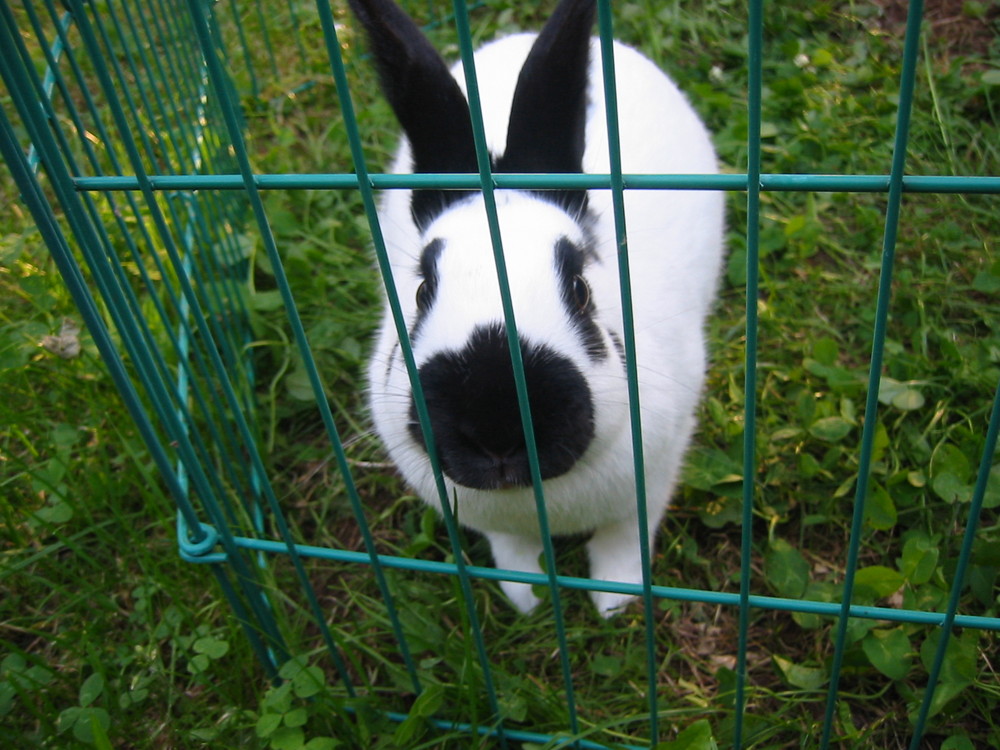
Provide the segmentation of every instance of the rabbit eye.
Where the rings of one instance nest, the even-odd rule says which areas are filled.
[[[572,298],[577,308],[581,312],[587,308],[590,302],[590,297],[591,293],[589,285],[583,277],[579,275],[574,275],[571,282]]]
[[[429,308],[432,302],[433,298],[432,290],[427,281],[424,281],[420,283],[416,292],[415,298],[418,310],[425,311]]]

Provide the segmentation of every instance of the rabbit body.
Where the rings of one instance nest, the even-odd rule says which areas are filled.
[[[593,578],[640,583],[642,579],[615,222],[610,190],[589,190],[583,207],[568,209],[538,192],[497,190],[496,205],[515,321],[525,364],[551,534],[594,533],[587,545]],[[465,195],[421,224],[415,216],[412,190],[389,190],[381,198],[380,223],[443,466],[445,489],[459,522],[487,535],[497,567],[540,573],[540,540],[535,496],[519,436],[521,425],[510,367],[502,307],[484,201],[478,192]],[[722,249],[723,209],[721,193],[710,191],[626,190],[625,213],[640,402],[648,527],[652,541],[672,493],[694,425],[694,410],[702,390],[706,360],[703,328],[715,291]],[[714,173],[718,167],[708,133],[681,92],[652,62],[630,47],[616,42],[614,50],[623,173]],[[375,428],[402,475],[424,501],[439,509],[441,503],[426,449],[416,424],[411,387],[388,306],[369,367],[370,399]],[[483,46],[475,55],[487,144],[492,157],[503,155],[520,71],[539,35],[516,34]],[[589,38],[582,172],[607,174],[610,168],[599,41]],[[503,582],[504,591],[521,611],[530,611],[539,600],[527,584]],[[605,616],[621,609],[632,597],[610,592],[592,592],[596,607]],[[409,173],[415,158],[405,137],[392,169]],[[464,95],[464,78],[460,62],[450,70]]]

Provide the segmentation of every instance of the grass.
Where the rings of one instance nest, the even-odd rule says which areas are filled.
[[[176,553],[173,506],[87,335],[80,356],[66,360],[37,345],[76,313],[5,173],[0,201],[11,208],[0,222],[0,550],[0,738],[8,746],[187,747],[208,746],[418,748],[496,747],[496,741],[430,725],[430,716],[482,725],[492,721],[466,610],[455,578],[387,570],[424,691],[416,698],[368,567],[307,559],[308,570],[359,694],[346,697],[283,556],[269,560],[279,618],[298,658],[282,666],[283,686],[270,685],[205,566],[183,563]],[[752,578],[754,593],[839,602],[851,514],[885,209],[883,193],[762,193],[758,453]],[[1000,376],[999,264],[996,196],[907,195],[903,204],[869,502],[855,602],[919,609],[943,608],[956,560],[992,393]],[[384,553],[447,561],[452,555],[442,527],[384,468],[364,417],[362,368],[377,309],[377,282],[365,252],[368,231],[358,197],[349,191],[272,191],[265,193],[266,208],[379,548]],[[825,1],[806,4],[770,3],[765,27],[763,172],[885,174],[891,155],[901,38],[896,5]],[[730,195],[729,261],[711,333],[713,364],[685,484],[659,538],[654,571],[658,583],[731,592],[738,590],[743,410],[745,195]],[[263,447],[272,482],[297,539],[320,547],[363,549],[266,257],[250,224],[244,231],[254,267],[249,286]],[[996,15],[987,5],[968,1],[936,16],[922,53],[907,169],[912,174],[1000,174]],[[638,45],[680,81],[712,129],[724,164],[739,173],[746,161],[745,13],[742,3],[714,0],[697,9],[648,0],[615,4],[618,36]],[[256,172],[348,172],[351,163],[314,16],[302,12],[304,64],[284,17],[270,18],[277,75],[261,75],[259,93],[243,97]],[[708,747],[731,737],[737,613],[734,608],[663,600],[654,611],[661,737],[679,747]],[[833,645],[830,618],[759,610],[750,621],[747,745],[759,748],[811,747],[819,734]],[[839,747],[905,747],[937,639],[933,628],[852,619],[834,735]],[[582,730],[591,740],[640,743],[648,731],[643,613],[634,609],[607,624],[594,615],[580,591],[566,594],[567,637]],[[527,618],[515,615],[494,585],[478,580],[472,590],[502,711],[510,726],[533,732],[561,732],[568,724],[550,606]],[[999,746],[996,635],[964,628],[953,641],[924,746],[958,749]],[[962,612],[997,616],[1000,489],[995,468],[963,595]],[[355,102],[368,156],[379,167],[392,154],[394,125],[368,71],[358,66]],[[538,24],[544,14],[533,5],[494,1],[473,16],[476,37]],[[585,571],[578,539],[557,545],[561,573]],[[470,533],[464,547],[470,563],[488,565],[486,545]],[[432,32],[441,49],[454,41],[447,27]],[[250,13],[245,32],[259,39],[259,20]],[[385,719],[383,709],[410,713],[402,723]],[[315,85],[287,95],[307,78]]]

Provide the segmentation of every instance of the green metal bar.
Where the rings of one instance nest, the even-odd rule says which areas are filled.
[[[119,134],[123,138],[131,160],[142,164],[142,175],[155,170],[162,162],[139,115],[133,91],[137,92],[144,108],[151,112],[152,108],[145,97],[145,89],[140,85],[134,85],[125,74],[119,61],[120,56],[110,38],[104,19],[104,13],[95,13],[90,16],[83,13],[82,0],[68,0],[75,7],[79,8],[78,26],[91,60],[94,64],[103,90],[106,94]],[[148,161],[148,165],[142,163],[133,135],[136,131]],[[111,71],[121,86],[116,90],[112,81]],[[113,23],[117,24],[116,15],[108,13]],[[129,115],[135,127],[128,127]],[[107,54],[101,54],[102,45]],[[141,174],[136,170],[142,185]],[[137,83],[140,76],[134,74]],[[126,61],[129,56],[125,54]]]
[[[495,717],[500,717],[499,705],[468,576],[464,572],[465,564],[457,527],[446,491],[421,385],[379,221],[373,187],[368,177],[368,171],[335,25],[328,0],[316,0],[327,49],[327,56],[333,73],[344,118],[359,191],[372,234],[373,247],[410,383],[446,526],[473,641],[482,672],[490,709]],[[370,532],[358,498],[355,513],[364,538],[370,538]],[[501,746],[506,747],[502,721],[497,720]],[[365,541],[371,561],[379,559],[373,549]],[[350,470],[344,457],[341,471],[349,478]]]
[[[45,163],[52,185],[74,234],[80,242],[106,302],[114,302],[116,296],[110,294],[109,280],[99,260],[107,245],[98,233],[99,222],[92,212],[93,207],[83,205],[81,197],[72,190],[66,163],[60,157],[59,148],[49,130],[49,119],[43,119],[30,94],[38,90],[33,63],[25,58],[18,74],[3,64],[4,76],[13,100]],[[83,306],[95,305],[87,290],[81,271],[66,246],[57,244],[61,234],[48,244],[68,284],[82,290],[74,295],[90,328],[92,320]],[[160,466],[180,510],[193,513],[184,490],[178,483],[176,475]],[[279,652],[285,652],[280,633],[261,611],[256,611],[257,617],[268,635],[273,648]],[[108,307],[127,347],[132,347],[127,319],[113,305]],[[237,560],[234,564],[252,605],[258,599],[248,587],[257,590],[253,581],[243,574]],[[180,439],[181,435],[169,412],[159,412],[158,422]],[[167,403],[163,389],[156,387],[160,380],[143,380],[154,388],[150,391],[155,403]],[[147,354],[146,347],[140,347],[138,351],[130,351],[141,374]],[[2,45],[5,49],[19,49],[19,38],[12,32]],[[12,30],[15,26],[7,11],[7,6],[3,6],[4,28]],[[162,444],[153,438],[149,446],[155,457]],[[204,487],[204,477],[200,470],[201,464],[194,462],[200,484]],[[229,534],[221,538],[235,554],[237,550],[231,543]],[[189,446],[181,440],[176,447],[179,452],[189,451]],[[126,402],[134,397],[130,391],[122,391]],[[95,308],[94,314],[100,327],[105,326]],[[112,372],[121,362],[108,360]],[[204,536],[201,526],[195,526],[193,533]],[[52,211],[44,206],[41,211]],[[85,294],[87,302],[80,301]]]
[[[998,381],[974,489],[969,509],[968,518],[958,561],[951,580],[951,587],[944,621],[940,624],[941,633],[927,680],[927,684],[916,719],[909,750],[918,750],[925,730],[925,725],[946,654],[946,649],[955,625],[961,592],[963,588],[988,483],[1000,432],[1000,381]]]
[[[281,267],[280,259],[259,194],[256,190],[243,136],[242,121],[230,98],[230,88],[219,59],[210,26],[209,9],[198,0],[189,0],[189,10],[196,36],[206,63],[212,87],[222,106],[226,127],[244,178],[253,213],[277,278],[284,282],[281,287],[284,302],[304,359],[308,361],[312,359],[301,322]],[[278,501],[269,483],[262,487],[274,523],[289,552],[290,558],[316,624],[348,694],[354,695],[354,688],[333,633],[326,623],[318,599],[291,538],[291,533]],[[234,402],[232,416],[247,446],[253,446],[254,442],[245,419]],[[320,408],[328,413],[329,409],[318,375],[312,367],[312,385]],[[267,476],[258,451],[252,448],[248,453],[248,458],[260,476]],[[231,391],[226,386],[227,396],[231,397]],[[219,355],[213,351],[215,359]]]
[[[649,746],[640,746],[618,743],[608,745],[585,739],[582,733],[574,736],[561,734],[556,736],[535,732],[507,728],[506,735],[509,739],[523,743],[531,743],[535,745],[544,745],[549,748],[557,749],[572,745],[583,750],[649,750]],[[482,737],[500,737],[496,730],[463,722],[455,722],[430,718],[429,723],[437,729],[453,732],[457,731]],[[394,721],[401,722],[406,720],[409,715],[396,712],[384,712],[384,716]]]
[[[744,361],[744,379],[743,482],[742,491],[739,608],[733,743],[735,750],[742,748],[747,690],[747,654],[749,646],[749,627],[751,608],[752,532],[756,479],[756,436],[758,329],[760,205],[763,15],[763,0],[750,0],[748,23],[748,94],[746,262],[745,300],[746,334]]]
[[[52,90],[55,86],[58,68],[58,61],[64,49],[63,36],[72,24],[73,20],[72,14],[65,12],[56,25],[63,33],[57,34],[56,39],[48,47],[44,42],[42,35],[38,33],[36,28],[36,35],[41,42],[41,47],[48,61],[48,65],[43,82],[44,99],[51,101]],[[38,165],[38,156],[33,144],[29,146],[28,163],[32,170],[37,171]],[[29,5],[29,13],[34,20],[34,9]]]
[[[902,178],[905,167],[922,16],[923,0],[911,0],[908,10],[894,148],[882,251],[882,259],[876,307],[867,397],[865,407],[852,521],[849,540],[840,616],[836,630],[834,650],[820,746],[827,749],[831,738],[838,695],[840,674],[847,643],[846,637],[864,519],[864,511],[869,485],[873,447],[877,424],[878,396],[883,363],[886,330],[891,294],[896,242],[902,196]]]
[[[185,152],[179,150],[176,167],[178,171],[188,164],[197,172],[197,166],[190,161],[190,153],[197,141],[196,130],[202,121],[187,109],[193,102],[197,101],[195,85],[197,78],[190,68],[183,74],[179,68],[180,61],[175,59],[180,53],[179,46],[173,43],[167,32],[170,27],[164,24],[179,24],[178,19],[171,17],[164,11],[162,0],[157,0],[160,11],[141,1],[136,2],[136,15],[129,11],[127,4],[123,4],[123,10],[134,37],[139,38],[134,18],[137,14],[147,46],[145,50],[140,42],[137,47],[146,67],[150,67],[150,58],[157,75],[150,74],[151,82],[167,89],[174,105],[168,113],[163,113],[165,120],[174,124],[170,131],[172,143],[177,139],[173,135],[175,131],[180,133]],[[149,54],[146,50],[156,50],[157,54]],[[167,16],[161,20],[160,13]]]
[[[514,378],[518,404],[529,462],[529,469],[538,518],[539,535],[542,542],[547,581],[553,604],[553,616],[571,734],[579,732],[579,722],[561,597],[556,578],[556,564],[545,502],[533,423],[529,402],[524,366],[506,266],[495,198],[490,155],[487,149],[477,72],[475,66],[467,9],[463,0],[454,0],[453,7],[465,80],[482,193],[487,217]]]
[[[192,153],[191,161],[193,170],[200,173],[205,171],[201,165],[206,164],[208,173],[216,173],[222,168],[229,170],[236,168],[232,158],[221,164],[213,164],[212,155],[223,151],[224,147],[216,136],[213,150],[205,142],[208,103],[206,95],[207,84],[204,66],[192,45],[185,45],[191,54],[182,54],[183,46],[171,42],[175,39],[183,39],[185,33],[181,26],[186,17],[182,14],[168,11],[164,0],[156,0],[157,8],[150,9],[149,15],[156,30],[156,37],[164,42],[159,46],[166,50],[165,58],[172,80],[179,82],[184,92],[185,106],[194,106],[194,111],[188,113],[190,121],[196,124],[200,132],[192,133],[193,142],[189,147]]]
[[[610,179],[615,228],[620,297],[622,304],[622,343],[624,348],[635,485],[635,495],[641,566],[647,676],[647,698],[650,726],[650,744],[657,745],[659,737],[655,624],[651,577],[650,546],[641,415],[634,319],[632,301],[621,157],[616,78],[614,63],[614,47],[613,24],[609,2],[602,0],[598,4],[598,17],[607,129],[608,133]]]
[[[120,310],[116,315],[116,327],[121,331],[144,380],[155,377],[154,372],[167,373],[167,368],[155,338],[150,330],[137,298],[115,251],[93,206],[88,204],[92,225],[101,235],[102,254],[90,256],[89,264],[99,279],[103,279],[102,294],[111,311],[121,308],[121,295],[125,298],[129,310]],[[113,209],[121,233],[131,254],[152,302],[169,335],[172,320],[156,291],[157,287],[148,274],[142,253],[133,239],[133,231]],[[154,246],[137,203],[129,196],[128,201],[136,220],[136,228],[148,247]],[[201,464],[211,465],[207,447],[199,435],[194,433],[194,446]],[[163,391],[154,390],[150,393],[160,415],[170,409],[169,398],[162,395]],[[215,472],[209,472],[204,475],[212,486],[213,495],[227,501],[227,494],[219,483]],[[105,139],[109,137],[102,124],[92,99],[88,97],[98,129]],[[170,278],[168,273],[155,252],[150,254],[161,278]],[[214,441],[225,444],[216,429],[216,421],[209,419],[207,425]],[[210,413],[201,391],[195,392],[197,404],[206,414]],[[165,285],[168,296],[175,310],[180,306],[171,286]],[[207,377],[207,367],[202,358],[196,358],[195,363],[203,375]],[[208,396],[220,411],[221,406],[214,390],[208,390]],[[113,168],[122,171],[112,150],[109,155]],[[83,74],[75,67],[80,86],[84,87]],[[186,437],[190,434],[181,423],[177,423]],[[100,165],[94,157],[92,166],[100,172]],[[170,338],[174,349],[178,349],[178,339]],[[109,276],[106,269],[110,261],[113,275]],[[233,463],[227,462],[228,473],[232,474]],[[68,50],[67,56],[75,66],[75,61]],[[114,97],[113,90],[105,90],[108,96]],[[84,253],[89,253],[89,245],[84,244]],[[187,360],[181,360],[182,367],[188,367]],[[181,335],[190,336],[190,331],[184,330]],[[233,514],[227,503],[227,513]],[[66,152],[72,168],[71,156]]]
[[[832,618],[840,616],[842,609],[841,603],[777,597],[751,594],[749,600],[750,608],[817,615]],[[904,623],[939,626],[944,623],[946,613],[851,604],[849,608],[849,617]],[[740,607],[740,595],[736,593],[653,585],[650,590],[657,599]],[[377,555],[379,563],[387,568],[446,575],[459,575],[455,563],[424,560],[390,555]],[[641,596],[643,585],[559,575],[557,580],[560,587],[581,590],[596,590]],[[486,580],[508,580],[535,585],[545,585],[548,581],[546,574],[467,565],[465,569],[471,578]],[[297,544],[299,555],[334,561],[363,564],[371,563],[368,553]],[[955,626],[1000,632],[1000,617],[956,615]],[[237,537],[235,541],[239,546],[249,549],[278,553],[286,551],[282,542]]]
[[[759,183],[761,191],[782,192],[859,192],[882,193],[889,191],[890,177],[881,175],[828,175],[760,174]],[[622,174],[622,187],[627,190],[649,190],[666,189],[746,191],[749,177],[744,174],[687,175]],[[589,174],[493,174],[492,179],[496,189],[607,189],[611,187],[611,175]],[[901,188],[903,193],[1000,194],[1000,176],[903,176]],[[465,174],[387,174],[369,173],[366,178],[374,189],[415,189],[431,187],[468,190],[480,188],[480,176]],[[334,173],[296,174],[256,174],[258,190],[323,189],[359,189],[359,177],[354,174]],[[198,189],[243,190],[245,186],[238,174],[207,174],[203,175],[148,175],[152,190],[194,190]],[[137,178],[129,176],[103,177],[75,177],[74,186],[82,191],[134,191],[140,189]]]
[[[128,33],[124,29],[118,15],[112,11],[108,13],[118,38],[122,41],[122,53],[132,75],[132,88],[137,89],[146,112],[154,119],[154,112],[158,114],[159,121],[154,120],[156,132],[161,142],[165,142],[164,152],[173,152],[178,166],[185,162],[181,147],[173,133],[171,114],[165,106],[160,92],[155,83],[156,79],[148,56],[142,51],[142,45],[138,43],[139,34],[127,2],[122,2],[119,6],[128,27]],[[161,153],[159,159],[169,165],[169,153]],[[158,68],[159,78],[164,78],[162,68]],[[155,65],[159,65],[159,56],[154,56]],[[140,121],[138,113],[133,113],[136,118]],[[173,100],[175,113],[177,101]],[[132,40],[132,45],[127,44],[126,40]],[[155,111],[150,104],[155,102]],[[137,58],[142,69],[136,63]]]
[[[405,334],[406,330],[394,285],[378,218],[374,194],[367,177],[367,168],[344,63],[335,24],[329,4],[326,0],[317,0],[316,4],[327,49],[327,56],[335,82],[339,102],[346,126],[348,141],[357,178],[356,186],[359,191],[372,234],[376,257],[388,298],[393,306],[393,315],[397,330],[401,332],[402,352],[408,363],[408,372],[414,372],[413,356]],[[350,468],[341,443],[338,438],[335,442],[335,455],[340,472],[349,488],[349,500],[360,530],[368,559],[372,561],[380,589],[387,588],[376,548],[363,508],[360,497],[355,491]],[[395,610],[392,596],[386,599],[387,612],[416,693],[420,693],[422,688]],[[448,505],[439,468],[432,460],[443,505]],[[419,378],[410,378],[416,381],[415,393],[419,391]],[[433,445],[433,436],[427,444]]]
[[[239,3],[235,0],[229,0],[229,5],[231,12],[233,23],[236,29],[240,47],[246,69],[250,77],[252,96],[258,96],[260,89],[255,68],[238,7]]]

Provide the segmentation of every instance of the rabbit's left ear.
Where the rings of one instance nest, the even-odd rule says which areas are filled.
[[[384,92],[410,142],[414,171],[418,173],[473,173],[479,172],[467,100],[439,54],[409,16],[392,0],[349,0],[354,13],[366,31]],[[415,224],[422,229],[446,207],[468,195],[468,191],[415,190],[411,202],[411,210]]]
[[[587,113],[591,35],[595,13],[595,0],[562,0],[536,39],[521,69],[514,94],[504,155],[496,163],[496,172],[528,172],[582,173]],[[586,190],[560,190],[556,191],[538,191],[540,195],[561,205],[573,215],[581,214],[586,206]]]

